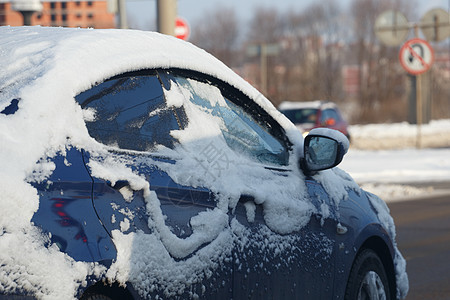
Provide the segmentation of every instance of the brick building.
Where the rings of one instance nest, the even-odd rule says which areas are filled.
[[[68,27],[115,28],[115,14],[108,12],[107,4],[107,0],[81,1],[42,1],[42,11],[34,13],[31,18],[31,25],[56,26]],[[23,26],[23,21],[22,14],[12,9],[12,1],[8,0],[0,0],[0,26],[10,25],[11,26]]]

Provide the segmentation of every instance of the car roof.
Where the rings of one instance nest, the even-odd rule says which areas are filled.
[[[56,95],[63,93],[72,97],[91,87],[93,83],[105,80],[114,76],[127,72],[145,69],[183,69],[195,71],[218,78],[238,89],[251,98],[274,118],[286,131],[291,140],[295,144],[295,127],[257,90],[228,67],[213,56],[192,44],[173,37],[149,31],[114,29],[91,29],[31,26],[18,27],[5,26],[0,28],[1,43],[0,66],[0,112],[15,98],[24,98],[24,90],[34,90],[27,93],[28,98],[36,98],[40,90],[42,95],[51,90]]]
[[[153,32],[133,30],[99,29],[63,28],[32,26],[34,27],[7,27],[0,27],[0,34],[2,38],[0,67],[2,71],[0,75],[1,89],[16,82],[31,82],[35,79],[57,71],[59,76],[65,76],[70,79],[74,76],[81,74],[83,78],[76,78],[78,82],[82,82],[86,85],[73,87],[79,92],[88,88],[93,80],[106,79],[122,73],[141,69],[166,68],[175,68],[193,70],[220,78],[241,90],[253,98],[257,98],[261,96],[251,85],[237,76],[225,65],[203,50],[189,43],[173,37]]]
[[[310,108],[320,109],[331,108],[336,108],[336,104],[332,102],[328,101],[321,100],[318,100],[314,101],[307,101],[303,102],[291,101],[285,101],[281,103],[278,107],[278,109],[283,110],[301,109]]]

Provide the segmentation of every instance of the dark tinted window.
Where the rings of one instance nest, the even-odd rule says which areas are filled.
[[[162,87],[155,73],[150,75],[135,75],[120,77],[106,81],[78,95],[76,99],[84,108],[93,109],[95,113],[95,120],[86,124],[91,136],[101,143],[123,149],[142,151],[152,151],[156,145],[161,145],[172,148],[176,140],[170,136],[170,131],[180,129],[175,109],[166,107]]]
[[[340,117],[338,113],[333,109],[324,109],[322,112],[321,118],[321,122],[325,122],[330,119],[332,119],[336,121],[340,121]]]
[[[281,110],[281,111],[289,120],[295,124],[311,123],[315,123],[317,121],[317,117],[318,109],[312,108],[305,108],[301,109],[297,109]]]

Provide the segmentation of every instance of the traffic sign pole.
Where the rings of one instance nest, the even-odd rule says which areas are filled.
[[[434,54],[432,48],[427,41],[417,38],[415,38],[408,41],[401,47],[399,55],[400,62],[402,66],[407,72],[416,76],[416,105],[417,127],[417,132],[416,147],[420,149],[422,147],[421,138],[421,126],[423,122],[422,88],[423,81],[422,78],[422,74],[429,70],[434,60]]]
[[[177,13],[177,4],[176,0],[157,0],[157,31],[161,33],[174,36],[175,34],[175,20]]]
[[[400,45],[407,35],[409,30],[413,28],[415,36],[419,37],[419,27],[428,40],[437,41],[450,37],[450,16],[444,9],[433,9],[425,14],[420,23],[409,23],[404,15],[396,11],[386,11],[377,17],[374,28],[378,39],[384,44],[388,46],[395,46]],[[416,87],[416,121],[418,130],[417,137],[417,147],[421,148],[421,123],[423,122],[422,95],[422,89],[424,82],[422,75],[430,68],[434,58],[433,50],[427,41],[416,38],[407,42],[402,46],[399,56],[402,67],[409,73],[415,76],[411,78],[413,79]],[[413,112],[413,96],[411,96],[410,107],[410,112]],[[426,104],[430,102],[425,99]]]

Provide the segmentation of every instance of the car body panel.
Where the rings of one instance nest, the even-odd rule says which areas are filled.
[[[331,208],[328,216],[315,215],[307,225],[299,231],[290,235],[293,243],[288,249],[274,249],[268,251],[260,246],[265,240],[276,236],[268,227],[264,219],[263,205],[255,204],[255,199],[248,195],[242,195],[234,210],[229,211],[230,226],[238,228],[244,225],[247,231],[244,246],[234,246],[230,258],[221,263],[220,271],[207,279],[210,283],[207,295],[217,297],[230,293],[232,298],[268,299],[312,296],[316,298],[328,299],[333,295],[334,267],[335,253],[333,240],[337,221],[336,208]],[[205,188],[179,185],[165,172],[156,165],[162,163],[175,164],[176,160],[143,154],[135,154],[124,151],[112,151],[108,155],[127,162],[128,167],[150,184],[150,190],[155,192],[158,199],[161,211],[165,218],[165,224],[177,238],[188,239],[193,232],[190,223],[191,219],[204,211],[216,209],[217,204],[213,192]],[[110,183],[94,176],[93,192],[94,203],[102,222],[111,234],[115,229],[125,233],[140,231],[149,233],[156,229],[150,225],[150,217],[145,209],[148,201],[141,191],[133,192],[127,200],[119,190],[129,187],[125,180]],[[307,185],[312,200],[320,212],[324,205],[333,207],[333,204],[320,184],[310,178]],[[88,170],[91,160],[101,163],[106,157],[94,157],[85,152],[85,160]],[[247,205],[255,205],[255,218],[249,222]],[[272,170],[273,176],[287,177],[290,170]],[[202,249],[202,245],[196,249],[192,249],[191,255]],[[183,259],[186,257],[177,257],[175,252],[174,259]],[[270,169],[272,166],[260,166]],[[192,288],[198,289],[197,285]]]
[[[111,263],[116,257],[116,249],[110,237],[97,216],[92,200],[92,180],[87,171],[83,160],[82,153],[79,149],[72,148],[66,152],[66,156],[58,155],[52,160],[56,168],[47,181],[34,184],[40,196],[40,206],[31,221],[45,232],[50,234],[50,241],[59,247],[59,249],[78,261]]]

